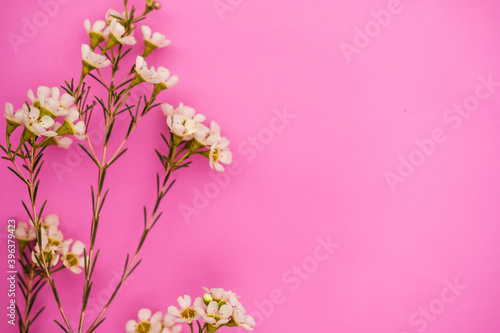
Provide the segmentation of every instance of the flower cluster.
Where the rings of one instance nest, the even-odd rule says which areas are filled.
[[[175,75],[170,76],[170,71],[164,67],[160,67],[156,70],[154,66],[148,68],[146,62],[143,57],[137,56],[136,60],[135,69],[135,75],[134,79],[131,83],[131,87],[132,87],[142,82],[154,83],[154,95],[156,95],[161,91],[173,87],[179,80],[177,76]]]
[[[182,326],[178,324],[174,321],[175,317],[169,314],[162,315],[162,312],[159,311],[153,314],[150,309],[141,309],[138,313],[138,321],[134,320],[129,320],[126,324],[126,329],[125,327],[127,333],[178,333],[182,331]]]
[[[180,323],[185,323],[192,327],[194,321],[204,320],[203,326],[198,322],[200,328],[200,332],[214,332],[222,326],[232,327],[237,326],[244,328],[250,331],[255,324],[255,320],[249,315],[247,315],[244,307],[238,300],[239,297],[234,292],[220,288],[202,288],[206,291],[203,297],[197,297],[191,305],[191,298],[188,294],[178,298],[179,308],[172,306],[168,307],[167,313],[163,318],[161,312],[152,313],[150,309],[143,309],[139,310],[138,321],[133,320],[129,320],[125,326],[126,333],[177,333],[182,330],[182,326],[175,324]]]
[[[63,235],[59,228],[60,220],[56,214],[49,214],[41,222],[40,228],[41,240],[41,249],[38,242],[31,253],[31,259],[34,264],[39,265],[43,260],[47,263],[48,267],[55,267],[59,262],[63,262],[61,267],[67,268],[78,275],[84,266],[83,252],[85,246],[81,241],[65,240]],[[33,224],[30,220],[30,224],[23,222],[18,223],[14,234],[19,244],[20,251],[22,251],[28,244],[36,239],[36,232]]]
[[[84,76],[94,69],[103,68],[108,66],[112,63],[104,54],[106,50],[110,49],[117,45],[135,45],[137,41],[133,34],[133,24],[125,13],[121,13],[111,8],[106,14],[106,21],[98,20],[92,24],[87,18],[84,22],[84,27],[90,37],[90,46],[86,44],[82,44],[82,61],[83,65],[82,74]],[[141,58],[146,58],[153,50],[168,46],[171,42],[162,34],[158,32],[153,33],[150,27],[143,25],[141,26],[144,42],[144,51]],[[168,87],[173,86],[175,83],[166,84],[169,74],[165,78],[164,69],[157,74],[153,69],[154,73],[164,80],[159,80],[155,83],[163,82]],[[96,47],[103,42],[105,43],[102,54],[94,52]],[[125,28],[130,25],[130,29]]]
[[[238,326],[251,331],[255,325],[255,320],[249,315],[247,315],[244,308],[238,299],[239,297],[234,292],[225,290],[221,288],[204,288],[205,293],[202,297],[198,297],[192,302],[190,295],[185,295],[178,298],[179,308],[169,305],[167,313],[162,319],[162,313],[158,312],[154,314],[148,309],[141,309],[138,315],[139,321],[131,320],[126,323],[126,333],[177,333],[181,331],[181,326],[175,323],[185,323],[192,327],[194,321],[204,320],[203,326],[198,322],[200,332],[214,332],[222,326],[232,327]]]
[[[216,331],[210,328],[217,328],[221,326],[238,326],[252,331],[252,326],[255,326],[255,320],[249,315],[247,315],[245,309],[238,299],[239,297],[234,292],[225,290],[221,288],[211,288],[213,289],[204,288],[205,292],[203,296],[203,305],[195,307],[196,312],[200,315],[208,326],[208,331]]]
[[[59,88],[55,87],[50,88],[45,86],[40,86],[37,90],[36,94],[30,89],[26,95],[32,104],[25,103],[21,108],[16,111],[11,103],[6,103],[4,115],[7,120],[7,135],[9,136],[18,126],[24,126],[24,130],[22,136],[22,141],[35,137],[49,137],[43,140],[43,145],[57,145],[61,147],[68,148],[72,141],[70,137],[63,137],[63,135],[72,135],[79,139],[85,139],[85,122],[79,121],[80,114],[77,108],[74,104],[74,97],[67,93],[61,94]]]
[[[196,114],[194,109],[181,103],[176,109],[171,104],[163,103],[161,107],[166,117],[167,124],[173,136],[173,142],[175,146],[185,141],[191,153],[199,153],[209,158],[210,168],[223,172],[225,169],[221,163],[229,165],[232,161],[232,154],[229,149],[229,140],[221,135],[221,130],[218,124],[214,121],[212,121],[209,128],[202,123],[207,119],[204,115]]]

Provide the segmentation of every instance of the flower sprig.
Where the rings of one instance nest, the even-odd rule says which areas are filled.
[[[157,101],[162,93],[169,90],[179,82],[179,78],[164,67],[148,66],[145,59],[149,54],[170,44],[166,36],[142,24],[143,49],[135,56],[135,65],[129,70],[122,71],[122,60],[139,46],[133,32],[151,11],[161,8],[161,4],[153,0],[146,0],[143,14],[137,14],[135,7],[128,8],[128,0],[124,0],[124,12],[109,9],[104,19],[95,21],[85,20],[84,25],[90,41],[81,45],[81,64],[80,79],[65,81],[64,94],[56,87],[39,86],[36,91],[28,90],[28,101],[16,110],[12,104],[6,103],[4,115],[7,121],[6,145],[0,147],[5,154],[3,158],[13,165],[8,168],[28,187],[29,203],[22,202],[31,223],[21,223],[16,231],[19,247],[22,251],[23,277],[19,283],[23,283],[26,299],[24,321],[21,332],[26,333],[40,312],[31,319],[30,312],[37,295],[45,283],[49,284],[63,321],[54,320],[65,333],[90,333],[95,331],[105,319],[104,315],[120,288],[141,262],[139,255],[149,233],[162,216],[161,202],[176,181],[171,179],[173,171],[190,166],[192,156],[199,155],[208,158],[210,168],[224,172],[224,165],[232,162],[228,139],[222,136],[220,127],[213,120],[208,128],[204,123],[207,118],[181,102],[177,108]],[[126,143],[143,117],[159,105],[162,109],[170,135],[161,135],[168,148],[163,152],[155,150],[164,169],[163,175],[156,174],[157,189],[154,204],[149,210],[144,205],[144,227],[135,251],[126,256],[122,277],[115,290],[96,317],[84,326],[93,283],[92,277],[98,262],[99,250],[96,243],[103,208],[109,191],[106,187],[106,176],[113,165],[127,152]],[[59,228],[59,219],[53,214],[42,217],[47,201],[40,206],[37,201],[40,184],[39,173],[45,161],[44,150],[53,146],[68,148],[73,142],[73,138],[87,141],[79,146],[89,157],[97,169],[97,183],[91,186],[92,212],[88,245],[79,241],[65,240]],[[250,327],[253,319],[247,318],[242,307],[216,306],[212,302],[222,302],[213,297],[208,303],[199,303],[189,311],[192,316],[205,321],[203,332],[213,332],[223,326]],[[75,273],[84,273],[83,298],[78,327],[71,326],[65,313],[52,274],[66,268]],[[147,332],[152,328],[167,332],[178,332],[180,317],[169,314],[163,316],[141,311],[134,329]],[[100,108],[104,122],[104,141],[98,145],[90,139],[88,132],[93,114]],[[120,135],[114,129],[120,117],[129,117],[129,126],[125,134],[118,138],[118,145],[111,148],[110,141]],[[152,85],[151,96],[142,95],[137,101],[131,101],[131,91],[140,85]],[[106,89],[105,97],[91,96],[90,91],[95,81]]]
[[[125,326],[126,333],[166,333],[173,332],[177,333],[182,331],[182,326],[178,324],[186,323],[190,328],[190,331],[193,333],[195,328],[194,323],[197,324],[198,333],[213,333],[223,327],[241,327],[247,330],[252,330],[256,323],[253,317],[247,314],[245,309],[239,300],[239,296],[231,291],[227,291],[222,288],[203,288],[205,292],[202,297],[198,297],[192,302],[190,295],[183,295],[177,299],[179,307],[169,305],[166,316],[162,317],[162,312],[159,311],[153,314],[150,309],[141,309],[138,313],[138,320],[129,320]]]
[[[32,307],[39,293],[46,284],[45,279],[46,272],[42,268],[42,262],[46,262],[51,276],[57,272],[67,268],[75,274],[81,273],[84,265],[83,258],[83,253],[85,246],[81,241],[74,241],[70,239],[65,240],[63,234],[59,228],[60,222],[59,217],[55,214],[48,214],[41,222],[41,235],[42,239],[41,246],[35,242],[37,237],[33,222],[19,222],[16,227],[14,234],[17,241],[20,255],[19,262],[23,269],[23,273],[17,273],[19,285],[25,300],[25,310],[23,313],[18,306],[16,310],[20,319],[20,332],[27,332],[33,323],[45,308],[44,306],[33,316],[31,316]]]

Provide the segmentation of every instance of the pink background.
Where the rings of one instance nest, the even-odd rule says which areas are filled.
[[[156,31],[164,32],[174,43],[148,58],[151,65],[165,65],[182,80],[176,87],[159,98],[174,105],[182,101],[218,122],[231,143],[237,168],[216,183],[205,159],[197,159],[191,168],[177,172],[178,181],[162,206],[166,215],[156,227],[140,256],[145,259],[112,305],[100,332],[124,332],[124,325],[143,307],[165,311],[181,294],[201,295],[201,286],[230,288],[242,296],[241,301],[258,322],[257,332],[417,332],[500,333],[499,241],[500,149],[500,86],[478,88],[480,76],[500,83],[500,4],[493,0],[402,0],[398,6],[392,1],[220,0],[232,9],[219,16],[211,0],[169,1],[146,22]],[[80,74],[80,43],[88,41],[82,25],[85,18],[101,20],[108,7],[120,8],[121,1],[61,1],[48,22],[43,22],[43,0],[2,3],[0,105],[8,101],[20,108],[27,90],[42,85],[56,86]],[[93,301],[101,306],[123,265],[126,251],[134,251],[142,225],[142,204],[151,208],[159,165],[153,148],[163,148],[159,132],[167,133],[164,116],[158,108],[142,122],[129,143],[130,150],[109,175],[107,187],[111,188],[97,241],[102,253],[96,271]],[[41,198],[48,198],[47,212],[59,213],[65,237],[88,241],[90,214],[90,186],[98,177],[90,161],[75,149],[50,149],[42,176]],[[1,161],[1,221],[27,219],[19,201],[27,198],[27,191]],[[83,277],[65,271],[57,276],[63,303],[72,322],[77,320]],[[57,332],[53,319],[60,317],[47,288],[38,304],[49,307],[32,332]],[[22,36],[23,20],[36,16],[40,27],[15,50],[7,36]],[[456,104],[474,101],[476,90],[485,98],[466,118],[448,112]],[[6,232],[1,233],[2,307],[6,312]],[[346,57],[341,47],[354,44],[357,28],[368,29],[371,37],[357,37],[358,52]],[[394,13],[380,25],[373,17],[390,6]],[[404,176],[389,187],[387,173],[398,174],[398,166]],[[272,119],[284,111],[295,117],[283,123]],[[318,238],[338,244],[327,253]],[[2,314],[1,332],[14,332]],[[400,156],[418,167],[400,166]],[[181,213],[187,206],[198,214]],[[438,143],[429,143],[435,131]],[[55,170],[63,164],[65,172]]]

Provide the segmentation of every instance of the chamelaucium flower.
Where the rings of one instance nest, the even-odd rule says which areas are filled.
[[[79,119],[80,115],[76,107],[72,107],[66,117],[64,122],[61,127],[57,129],[57,135],[63,135],[67,134],[74,135],[78,139],[82,140],[85,139],[85,133],[86,129],[84,121],[80,121],[73,123]]]
[[[247,315],[240,309],[238,308],[233,310],[233,319],[236,325],[246,329],[249,330],[253,330],[252,326],[256,325],[254,318],[249,315]]]
[[[170,76],[170,71],[167,69],[163,67],[159,67],[157,71],[153,74],[153,78],[158,80],[159,82],[155,84],[154,89],[153,95],[157,95],[160,91],[171,88],[177,84],[179,80],[179,78],[175,75]]]
[[[25,246],[30,242],[36,239],[36,233],[32,223],[29,224],[25,222],[19,222],[16,227],[15,232],[14,230],[14,235],[18,242],[19,246],[19,253],[22,253]]]
[[[158,78],[154,67],[148,68],[146,62],[143,57],[137,55],[135,66],[135,77],[131,83],[130,88],[142,82],[146,82],[155,84],[160,82],[160,79]]]
[[[109,38],[105,50],[109,49],[116,45],[136,45],[136,40],[132,35],[124,36],[126,31],[125,27],[119,23],[116,19],[113,19],[110,24],[106,29],[106,33],[109,34]]]
[[[176,317],[173,321],[180,323],[184,322],[190,325],[194,321],[199,319],[201,316],[196,310],[197,307],[201,307],[203,305],[203,301],[201,297],[196,298],[194,302],[193,306],[191,306],[191,298],[188,294],[177,298],[180,308],[180,309],[174,306],[169,306],[167,312],[172,316]]]
[[[231,291],[227,291],[222,288],[215,288],[209,289],[204,286],[205,293],[203,296],[204,306],[197,310],[201,314],[210,318],[214,318],[217,322],[218,317],[224,321],[229,318],[224,317],[232,311],[232,314],[224,325],[232,327],[235,326],[239,326],[248,330],[253,330],[252,326],[255,326],[255,322],[254,318],[247,314],[243,306],[238,299],[240,297]],[[215,308],[209,309],[210,305],[214,301],[218,306],[218,312]],[[227,308],[221,314],[220,310],[224,304],[232,308],[231,310]],[[213,319],[208,319],[209,321],[213,321]],[[207,314],[211,313],[211,315]]]
[[[133,320],[129,320],[126,324],[125,329],[127,333],[162,333],[162,312],[157,312],[153,315],[150,309],[141,309],[138,313],[138,321]]]
[[[109,35],[109,31],[106,29],[106,22],[101,20],[96,20],[92,26],[90,20],[86,19],[84,22],[84,27],[89,35],[91,39],[91,50],[93,51],[97,45],[107,39]]]
[[[175,321],[175,317],[167,313],[164,317],[162,323],[162,328],[161,333],[180,333],[182,330],[182,326],[176,323]]]
[[[24,109],[20,109],[14,112],[14,108],[12,104],[7,102],[5,105],[5,108],[4,115],[7,121],[7,128],[6,132],[8,136],[9,135],[18,127],[24,124],[25,115],[25,111]]]
[[[202,122],[207,118],[201,114],[195,114],[195,109],[180,103],[178,107],[174,108],[171,106],[162,106],[162,108],[167,117],[167,124],[171,131],[174,135],[174,144],[178,144],[182,141],[188,141],[193,139],[196,129],[197,124]]]
[[[68,114],[70,106],[74,103],[75,98],[67,93],[61,95],[58,87],[54,87],[50,88],[45,86],[40,86],[37,90],[37,95],[36,97],[31,89],[29,89],[27,95],[28,97],[35,107],[40,109],[41,115],[48,115],[54,118],[60,116],[64,116]]]
[[[223,172],[225,169],[221,163],[226,164],[230,164],[232,161],[232,154],[229,150],[229,143],[230,143],[228,139],[223,136],[219,142],[211,146],[208,156],[209,158],[209,163],[211,168],[217,171]]]
[[[82,65],[83,63],[82,72],[82,77],[86,76],[89,72],[95,69],[99,68],[103,68],[109,66],[111,62],[105,56],[98,54],[94,53],[87,44],[82,44],[81,50],[82,54]]]
[[[191,146],[191,149],[194,150],[198,149],[200,147],[211,146],[215,144],[221,140],[221,130],[219,125],[215,121],[211,121],[210,128],[199,122],[196,126],[196,131],[194,135],[194,140]]]
[[[22,108],[25,110],[24,115],[24,120],[25,132],[23,135],[23,140],[35,136],[48,136],[46,137],[56,136],[57,132],[46,130],[54,124],[53,118],[47,115],[40,117],[40,110],[32,106],[29,107],[29,110],[25,103]]]
[[[57,136],[48,138],[44,140],[41,144],[42,146],[46,146],[55,145],[61,148],[69,149],[68,148],[72,145],[73,141],[70,137],[57,135],[59,136]],[[57,133],[57,131],[61,128],[62,124],[61,123],[56,121],[53,126],[48,129],[54,131]]]
[[[124,21],[125,19],[125,12],[120,13],[114,9],[109,9],[105,15],[106,22],[108,25],[113,21],[111,20],[116,19],[119,21]]]
[[[57,265],[59,261],[60,254],[58,253],[57,248],[50,244],[46,233],[42,232],[42,237],[41,241],[42,249],[40,250],[39,244],[35,245],[34,251],[31,252],[33,264],[34,263],[38,265],[38,262],[43,263],[42,254],[46,264],[50,267]]]
[[[145,25],[142,25],[141,28],[145,45],[145,49],[142,57],[146,58],[152,51],[158,48],[162,48],[167,46],[171,44],[171,41],[166,39],[165,35],[161,34],[162,33],[156,32],[152,33],[151,28]]]
[[[75,241],[71,247],[70,251],[70,244],[72,243],[72,239],[71,239],[64,242],[62,247],[62,251],[63,265],[74,273],[77,274],[81,273],[84,266],[84,251],[85,245],[80,241]]]
[[[202,307],[196,307],[197,312],[203,319],[207,323],[216,328],[229,322],[233,313],[233,309],[230,305],[223,303],[220,306],[220,303],[216,301],[210,301],[206,309]]]

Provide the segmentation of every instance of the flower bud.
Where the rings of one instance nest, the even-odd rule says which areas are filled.
[[[208,305],[212,300],[213,302],[213,299],[211,295],[207,293],[206,292],[203,296],[203,300],[206,305]]]

